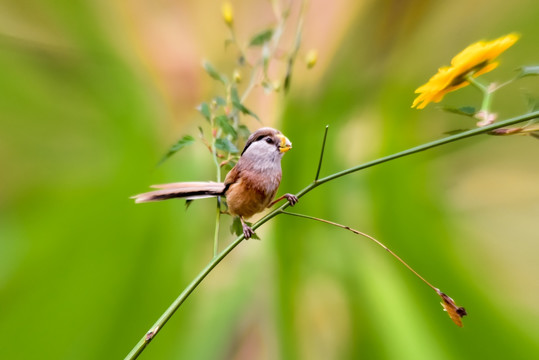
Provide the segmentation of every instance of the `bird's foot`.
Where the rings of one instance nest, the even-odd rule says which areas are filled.
[[[298,197],[295,196],[295,195],[288,193],[285,194],[271,202],[268,206],[268,208],[271,207],[280,201],[284,199],[288,199],[287,200],[291,206],[294,206],[298,201]]]
[[[254,232],[252,228],[243,222],[242,224],[243,232],[244,236],[246,240],[250,239],[254,234]]]
[[[290,206],[294,206],[300,200],[296,196],[292,194],[286,193],[284,196],[288,201],[290,205]]]

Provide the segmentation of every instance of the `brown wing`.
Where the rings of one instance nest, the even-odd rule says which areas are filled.
[[[236,166],[232,168],[226,176],[224,181],[225,187],[225,189],[228,189],[232,184],[237,182],[239,178],[240,172],[240,171],[237,165]]]

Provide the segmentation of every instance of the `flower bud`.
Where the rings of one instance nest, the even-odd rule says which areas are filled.
[[[242,80],[240,72],[236,69],[235,69],[233,73],[233,79],[236,84],[237,84],[241,83],[241,79]]]
[[[506,135],[510,135],[523,132],[521,131],[524,129],[520,127],[515,127],[517,128],[501,128],[495,129],[489,132],[490,133],[488,134],[501,136]]]
[[[230,4],[231,3],[227,1],[223,3],[222,8],[222,16],[224,20],[224,21],[230,28],[233,24],[233,12],[232,5]]]
[[[492,124],[497,118],[497,114],[488,112],[483,110],[482,110],[475,114],[475,118],[481,121],[476,123],[477,126],[480,127],[486,126]]]
[[[305,58],[308,70],[309,69],[313,67],[314,67],[317,61],[318,55],[317,51],[315,49],[311,49],[307,54]]]
[[[441,304],[450,317],[457,326],[462,327],[462,317],[467,315],[465,308],[457,306],[453,299],[437,289],[436,290],[438,294],[442,299],[442,303]]]

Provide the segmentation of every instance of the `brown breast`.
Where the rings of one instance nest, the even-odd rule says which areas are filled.
[[[226,192],[226,196],[229,212],[233,215],[237,215],[248,218],[259,212],[263,211],[268,206],[275,196],[281,179],[281,172],[270,175],[263,175],[259,173],[244,171],[240,176],[236,177],[236,181],[231,184]]]

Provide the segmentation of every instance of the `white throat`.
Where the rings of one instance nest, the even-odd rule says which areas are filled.
[[[283,155],[274,144],[269,144],[262,141],[252,143],[240,158],[242,165],[252,170],[263,173],[271,170],[280,169],[281,167],[281,159]]]

